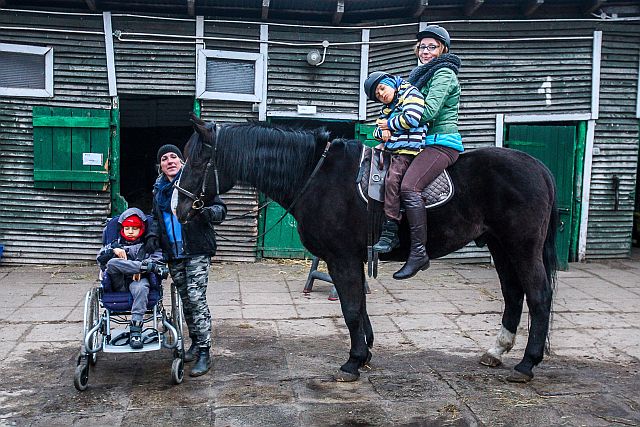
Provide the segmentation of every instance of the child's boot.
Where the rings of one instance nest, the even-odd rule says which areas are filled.
[[[131,348],[136,349],[143,349],[142,334],[142,329],[143,321],[131,321],[130,326],[130,330],[129,343]]]
[[[386,218],[384,223],[379,241],[373,246],[373,250],[374,250],[380,253],[386,253],[391,251],[396,248],[399,244],[398,231],[399,225],[397,221],[393,219]]]

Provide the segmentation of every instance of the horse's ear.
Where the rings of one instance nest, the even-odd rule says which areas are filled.
[[[201,119],[192,112],[190,114],[190,120],[193,125],[194,131],[201,135],[206,141],[210,140],[211,133],[206,126],[206,122]]]
[[[191,110],[189,117],[190,121],[195,125],[198,126],[204,126],[205,124],[205,122],[201,119],[192,111]]]

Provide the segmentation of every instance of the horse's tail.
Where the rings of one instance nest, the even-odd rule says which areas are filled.
[[[557,200],[555,188],[553,184],[553,178],[551,178],[551,184],[550,188],[552,192],[552,207],[549,213],[549,221],[543,248],[543,262],[546,274],[546,291],[552,295],[550,306],[549,331],[550,331],[553,318],[553,293],[555,295],[558,264],[558,260],[556,246],[556,239],[559,222],[559,214],[557,206]],[[548,332],[544,350],[548,355],[550,352],[550,334]]]

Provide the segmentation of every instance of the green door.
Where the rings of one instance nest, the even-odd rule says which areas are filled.
[[[271,202],[264,210],[261,214],[260,220],[262,224],[261,230],[270,230],[262,237],[262,257],[267,258],[311,258],[310,252],[306,251],[300,240],[297,228],[297,222],[291,214],[287,214],[285,218],[280,223],[275,225],[285,212],[285,209],[275,202]]]
[[[578,130],[577,126],[516,125],[509,125],[506,130],[505,146],[523,151],[542,161],[550,170],[555,178],[557,193],[557,202],[560,219],[557,238],[557,249],[560,268],[567,270],[572,240],[572,222],[577,221],[574,204],[575,178],[576,143]]]

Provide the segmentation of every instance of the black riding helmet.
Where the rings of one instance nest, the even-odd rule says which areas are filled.
[[[368,76],[364,83],[364,91],[368,98],[372,101],[379,101],[376,97],[375,93],[377,86],[383,79],[388,77],[391,78],[392,76],[388,73],[379,71],[375,71]]]
[[[418,41],[422,40],[423,38],[428,37],[438,40],[444,44],[448,48],[450,48],[450,37],[448,32],[444,28],[437,25],[428,25],[425,29],[417,33],[416,37]]]

